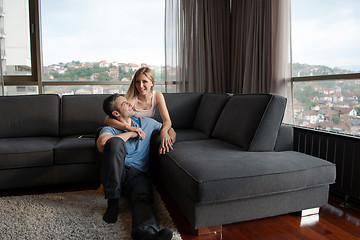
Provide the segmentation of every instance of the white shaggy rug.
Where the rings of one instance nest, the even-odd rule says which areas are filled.
[[[0,239],[95,239],[131,239],[131,213],[129,205],[124,199],[120,200],[119,214],[117,223],[111,224],[106,224],[102,219],[104,213],[106,209],[107,203],[103,195],[98,193],[94,190],[82,191],[59,193],[54,193],[35,195],[0,197]],[[160,228],[168,227],[173,230],[174,234],[173,240],[180,240],[182,239],[157,191],[154,191],[154,199]]]

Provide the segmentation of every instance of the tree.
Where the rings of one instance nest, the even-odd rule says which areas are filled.
[[[312,97],[318,95],[318,92],[310,85],[303,87],[303,90],[302,90],[298,88],[294,89],[294,97],[304,106],[306,110],[310,110],[312,106],[313,106],[317,105],[312,101]]]
[[[340,117],[338,115],[334,114],[333,116],[332,114],[332,120],[334,124],[338,125],[341,121]]]
[[[125,78],[129,78],[130,81],[133,74],[133,71],[131,70],[128,71],[130,72],[127,72],[124,70],[120,68],[119,69],[119,75],[118,80],[120,80],[124,78],[125,76]]]
[[[50,72],[51,76],[52,74],[55,80],[56,79],[60,78],[60,74],[58,72],[54,71]]]
[[[357,112],[357,116],[360,116],[360,107],[355,107],[355,109]]]
[[[111,80],[109,74],[105,72],[104,72],[100,73],[100,74],[98,78],[99,81],[106,81]]]

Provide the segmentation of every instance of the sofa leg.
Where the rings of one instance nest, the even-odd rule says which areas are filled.
[[[205,227],[197,229],[194,230],[194,235],[199,236],[209,234],[214,234],[221,233],[222,231],[222,225],[216,225],[218,226]]]
[[[319,214],[320,208],[318,207],[314,208],[306,209],[300,211],[291,213],[291,214],[295,216],[304,217],[308,216],[315,215]]]
[[[319,222],[319,212],[320,208],[313,208],[311,209],[302,210],[301,213],[301,217],[300,226],[307,226],[317,224],[315,223]]]
[[[315,208],[307,209],[301,211],[301,217],[307,216],[311,215],[318,214],[320,209],[319,207]]]

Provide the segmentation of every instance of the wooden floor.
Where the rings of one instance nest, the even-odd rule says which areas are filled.
[[[268,218],[227,225],[223,225],[222,233],[213,234],[197,237],[193,235],[188,223],[170,196],[165,192],[160,189],[159,191],[174,221],[182,236],[183,240],[211,240],[215,239],[232,240],[278,240],[297,239],[301,240],[312,239],[332,239],[345,240],[360,239],[360,206],[354,203],[352,203],[346,208],[340,206],[342,199],[330,193],[329,204],[321,208],[319,214],[306,217],[301,217],[294,214],[291,214]]]

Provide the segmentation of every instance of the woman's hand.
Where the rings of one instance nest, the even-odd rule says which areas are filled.
[[[159,154],[164,154],[170,151],[171,150],[173,150],[173,141],[167,132],[160,131],[162,132],[160,133],[161,139],[161,143],[159,147]]]

